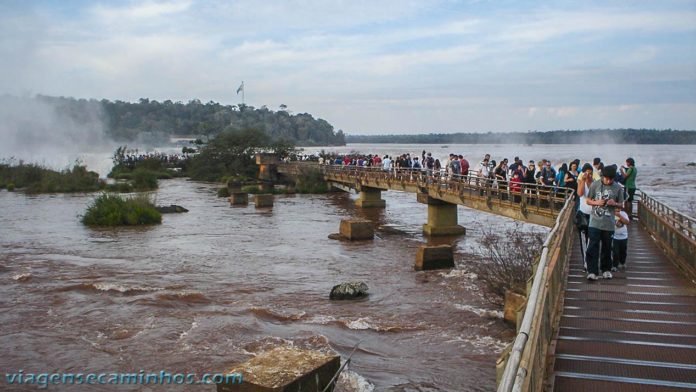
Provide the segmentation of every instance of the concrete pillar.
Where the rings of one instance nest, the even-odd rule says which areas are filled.
[[[271,181],[277,181],[278,174],[277,171],[277,166],[279,162],[278,156],[272,154],[268,154],[260,153],[255,155],[256,163],[259,167],[259,173],[258,178],[262,180]]]
[[[458,225],[457,208],[457,204],[448,203],[438,199],[433,198],[428,195],[420,192],[417,196],[417,200],[421,203],[427,204],[428,208],[428,219],[427,223],[423,225],[423,233],[429,236],[437,236],[460,235],[465,234],[465,228]]]
[[[372,222],[367,220],[361,220],[353,219],[351,220],[341,220],[339,232],[341,236],[349,240],[366,240],[374,238],[374,228]]]
[[[504,299],[504,320],[512,325],[519,325],[518,321],[519,313],[524,310],[520,309],[526,305],[526,296],[519,294],[506,289]]]
[[[427,270],[449,268],[454,268],[453,248],[449,245],[444,245],[432,246],[424,245],[419,247],[416,257],[415,270]]]
[[[248,194],[246,193],[232,193],[229,198],[230,204],[233,205],[247,205],[248,203]]]
[[[258,187],[259,191],[265,193],[272,193],[274,188],[274,185],[271,183],[262,183],[258,185]]]
[[[239,365],[223,373],[230,376],[228,381],[217,383],[217,392],[282,392],[317,391],[324,390],[337,372],[340,366],[340,356],[310,350],[284,346],[262,353]],[[333,391],[333,385],[327,391]]]
[[[258,195],[254,195],[255,206],[256,208],[273,207],[273,203],[274,199],[272,194],[256,194]]]
[[[227,184],[227,188],[230,195],[229,200],[231,205],[248,205],[248,195],[246,192],[242,192],[242,182],[235,180],[230,180]]]
[[[381,199],[381,190],[375,188],[361,187],[359,191],[359,199],[355,201],[357,206],[363,208],[385,208],[386,204],[385,200]]]

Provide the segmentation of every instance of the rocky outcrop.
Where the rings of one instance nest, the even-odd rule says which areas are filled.
[[[333,287],[330,294],[330,299],[335,300],[340,300],[353,299],[365,297],[368,295],[368,287],[366,283],[362,282],[346,282]]]
[[[163,213],[179,213],[188,212],[188,209],[178,205],[171,205],[169,206],[157,206],[156,208],[158,212]]]

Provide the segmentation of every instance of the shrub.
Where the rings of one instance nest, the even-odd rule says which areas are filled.
[[[78,162],[70,169],[66,169],[60,172],[35,164],[24,164],[21,160],[16,165],[12,160],[0,162],[0,183],[12,184],[17,188],[24,188],[27,193],[86,192],[96,191],[103,188],[104,184],[99,179],[99,175],[93,171],[88,171],[86,167]]]
[[[142,195],[132,198],[125,199],[118,195],[104,193],[97,197],[94,201],[88,208],[82,219],[83,224],[90,226],[111,226],[134,225],[144,225],[157,224],[161,223],[161,215],[147,197]]]
[[[297,193],[313,194],[326,193],[329,191],[329,187],[326,182],[322,173],[321,170],[314,168],[303,168],[297,178],[295,188]]]
[[[218,189],[217,194],[218,197],[230,197],[230,193],[227,187],[223,187]]]
[[[8,183],[6,187],[7,189],[7,190],[11,192],[15,190],[15,184],[11,183],[9,183],[9,185]]]
[[[505,291],[510,290],[522,294],[526,292],[526,284],[532,273],[532,267],[540,255],[545,236],[544,234],[522,230],[522,225],[518,223],[513,227],[505,230],[501,235],[485,229],[480,242],[480,254],[471,264],[471,270],[478,275],[478,279],[482,282],[486,289],[492,296],[488,297],[489,301],[499,305],[503,305]]]
[[[132,172],[132,176],[133,186],[135,190],[141,191],[145,191],[154,190],[158,188],[157,178],[157,173],[149,170],[145,169],[138,168]]]

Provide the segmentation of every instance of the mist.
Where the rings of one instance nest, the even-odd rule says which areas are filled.
[[[77,161],[87,165],[88,169],[98,172],[103,178],[111,168],[110,156],[118,144],[106,136],[106,128],[101,103],[97,101],[79,101],[81,109],[77,112],[48,97],[18,97],[5,95],[0,97],[0,159],[5,160],[23,161],[27,163],[36,163],[58,170],[70,167]]]

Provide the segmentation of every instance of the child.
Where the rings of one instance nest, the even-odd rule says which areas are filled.
[[[623,272],[626,268],[625,266],[627,253],[628,231],[627,225],[631,222],[628,215],[624,210],[616,210],[615,213],[616,221],[615,226],[616,226],[613,237],[612,244],[612,249],[613,253],[612,258],[612,262],[613,266],[611,270],[616,273],[620,268]]]

